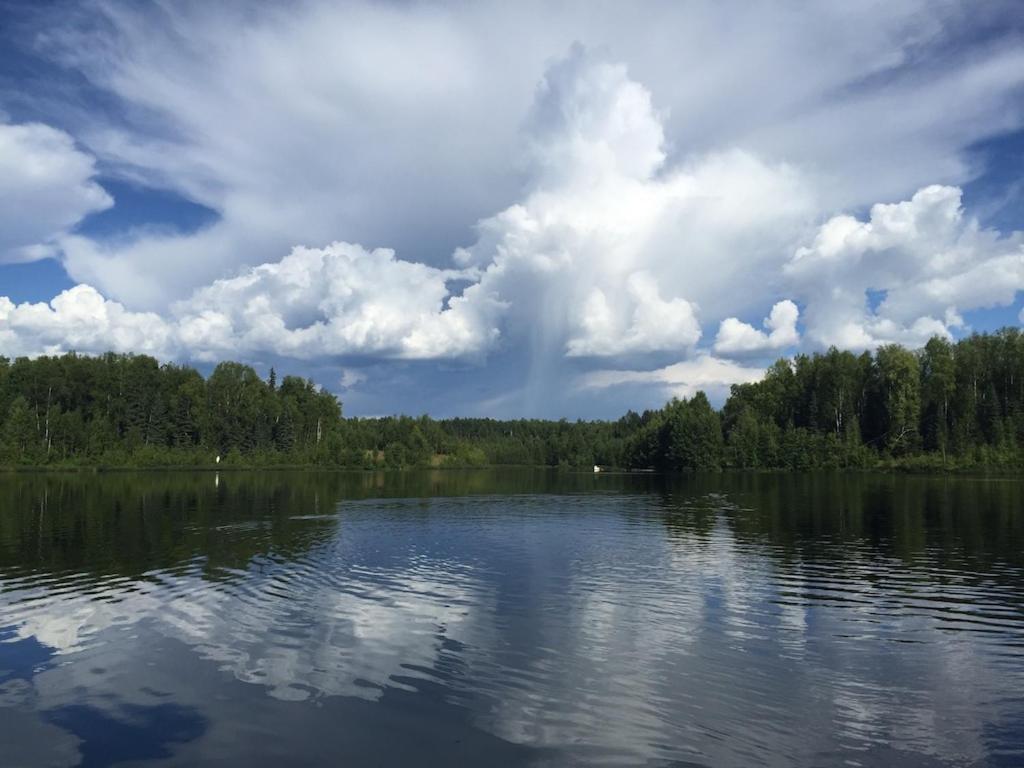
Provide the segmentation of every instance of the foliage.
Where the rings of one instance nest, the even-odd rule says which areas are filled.
[[[152,357],[129,355],[80,356],[72,353],[58,357],[20,358],[12,362],[0,357],[0,463],[14,465],[90,464],[120,466],[165,466],[214,464],[217,456],[235,458],[241,463],[264,456],[283,463],[327,463],[340,447],[341,408],[336,398],[310,382],[290,376],[276,389],[263,382],[253,369],[236,363],[221,363],[205,381],[193,368],[159,364]]]
[[[992,334],[974,335],[954,343],[935,337],[919,352],[890,345],[859,355],[835,349],[774,363],[760,382],[734,386],[721,412],[715,411],[703,392],[639,414],[631,411],[616,421],[497,420],[486,418],[431,419],[427,416],[344,419],[337,398],[301,377],[271,375],[265,383],[253,368],[234,362],[220,363],[206,380],[196,370],[136,355],[64,356],[0,361],[0,466],[209,466],[219,457],[223,466],[317,465],[362,468],[424,466],[542,465],[590,469],[591,465],[661,470],[853,468],[874,466],[937,469],[980,467],[1020,468],[1024,462],[1024,335],[1009,327]]]

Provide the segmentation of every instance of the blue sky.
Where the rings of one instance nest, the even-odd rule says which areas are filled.
[[[348,414],[409,413],[607,418],[705,388],[719,401],[732,383],[756,379],[773,358],[832,345],[860,349],[1021,324],[1024,226],[1024,15],[1014,3],[911,2],[840,4],[651,3],[641,15],[620,4],[245,3],[0,2],[0,355],[133,350],[208,368],[221,358],[307,375],[341,396]]]

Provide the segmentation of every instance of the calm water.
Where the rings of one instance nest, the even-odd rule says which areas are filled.
[[[118,474],[95,476],[0,476],[0,766],[148,764],[289,765],[1024,766],[1024,481],[873,476],[726,476],[676,478],[483,471],[409,474]]]

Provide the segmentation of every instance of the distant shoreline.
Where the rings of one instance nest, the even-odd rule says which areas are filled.
[[[8,359],[0,356],[0,466],[15,468],[185,469],[189,470],[293,468],[383,469],[523,466],[589,470],[594,467],[650,467],[663,472],[736,470],[767,471],[845,470],[943,473],[1024,471],[1024,332],[1010,326],[993,333],[972,335],[954,343],[937,337],[916,351],[891,344],[861,354],[835,349],[777,360],[758,382],[734,384],[720,409],[701,390],[641,413],[631,410],[615,420],[496,419],[486,416],[435,419],[427,415],[345,418],[338,397],[307,379],[270,372],[264,379],[252,366],[221,361],[206,378],[189,366],[165,364],[144,355],[62,356]]]
[[[97,464],[0,466],[0,474],[9,475],[26,474],[71,474],[168,473],[203,473],[308,472],[360,474],[401,474],[431,472],[451,473],[456,472],[481,472],[499,470],[541,471],[562,474],[602,476],[671,477],[677,476],[726,474],[735,475],[882,475],[886,474],[915,475],[980,475],[1024,478],[1024,469],[994,465],[917,466],[907,463],[892,463],[871,467],[814,467],[805,469],[728,467],[702,470],[687,469],[671,470],[608,468],[593,472],[583,467],[560,467],[555,465],[490,464],[471,466],[406,466],[398,467],[382,466],[370,468],[332,465],[304,464],[278,464],[256,465],[240,464],[178,465],[105,465]]]

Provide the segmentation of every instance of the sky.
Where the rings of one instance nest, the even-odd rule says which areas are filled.
[[[846,3],[738,2],[518,2],[36,2],[0,0],[0,356],[135,351],[209,370],[225,358],[308,377],[340,397],[347,415],[413,414],[604,419],[704,390],[719,404],[732,384],[757,380],[774,359],[836,346],[861,352],[891,342],[918,348],[934,334],[949,338],[1024,322],[1024,11],[1014,2],[899,1]]]

